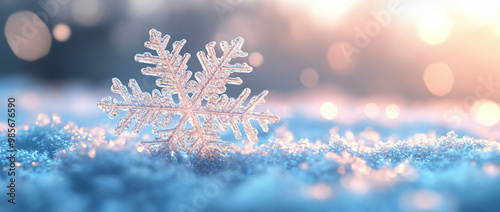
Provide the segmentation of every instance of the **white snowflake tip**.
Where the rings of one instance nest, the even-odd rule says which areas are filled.
[[[212,42],[206,45],[206,52],[199,51],[197,55],[203,69],[195,74],[194,80],[190,80],[192,74],[187,69],[187,62],[191,56],[186,53],[181,57],[180,53],[187,40],[176,41],[172,45],[172,52],[166,50],[170,38],[169,34],[162,37],[162,33],[152,28],[149,33],[151,39],[144,44],[146,48],[156,51],[156,56],[148,52],[141,54],[137,54],[134,59],[138,62],[154,65],[142,69],[141,74],[158,77],[156,83],[162,90],[155,89],[151,93],[143,92],[135,80],[131,79],[128,85],[132,93],[117,78],[113,78],[113,83],[111,91],[121,96],[123,101],[119,101],[111,97],[104,98],[98,102],[98,107],[108,114],[111,119],[116,118],[120,111],[127,111],[127,115],[120,120],[116,127],[115,132],[117,134],[130,127],[134,121],[133,133],[139,133],[143,126],[150,124],[154,126],[153,133],[158,134],[158,138],[144,143],[154,144],[157,152],[166,154],[170,151],[177,151],[199,155],[212,155],[211,150],[224,151],[228,147],[227,143],[220,141],[219,130],[226,130],[230,127],[237,139],[241,139],[242,135],[238,125],[243,125],[243,130],[250,141],[258,143],[258,131],[251,125],[250,120],[256,120],[265,133],[269,130],[268,124],[279,122],[279,117],[268,110],[261,112],[253,112],[256,107],[265,103],[264,99],[269,91],[264,91],[258,95],[253,97],[244,105],[251,92],[248,88],[244,89],[237,99],[231,98],[224,94],[227,84],[241,85],[242,81],[241,77],[229,77],[233,73],[248,73],[252,72],[252,67],[245,63],[230,64],[231,60],[238,57],[247,57],[247,53],[241,50],[244,40],[240,37],[233,40],[230,44],[224,41],[220,43],[223,53],[222,57],[217,57],[215,51],[216,42]]]

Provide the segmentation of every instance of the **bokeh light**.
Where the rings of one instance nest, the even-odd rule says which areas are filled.
[[[395,104],[391,104],[387,106],[385,112],[387,117],[391,118],[389,119],[394,119],[398,118],[400,114],[400,110],[399,106],[398,106]]]
[[[413,197],[415,205],[419,208],[423,210],[431,210],[435,209],[440,206],[441,202],[441,197],[438,193],[431,191],[426,190],[422,190],[415,193]]]
[[[19,106],[28,111],[33,111],[41,107],[42,101],[41,97],[34,92],[28,92],[20,96],[19,97],[19,101],[23,103]]]
[[[453,23],[451,19],[446,12],[429,11],[425,11],[427,12],[421,14],[417,21],[417,28],[418,34],[421,40],[428,44],[432,45],[436,45],[440,44],[444,42],[449,38],[451,31],[453,27]]]
[[[128,1],[130,10],[132,15],[137,16],[143,16],[150,15],[158,11],[162,6],[162,1],[160,0],[130,0]]]
[[[93,149],[88,152],[88,156],[91,158],[94,158],[96,153],[95,149]]]
[[[68,40],[70,38],[71,34],[71,29],[68,25],[64,24],[57,24],[53,29],[52,33],[55,39],[60,42],[64,42]]]
[[[42,126],[46,125],[50,123],[50,119],[48,115],[46,114],[40,113],[39,115],[38,113],[37,120],[37,124],[41,126]]]
[[[16,56],[24,60],[31,61],[37,60],[47,55],[50,50],[52,38],[49,29],[41,19],[34,13],[30,11],[21,11],[10,15],[5,24],[4,32],[10,47]]]
[[[300,75],[300,80],[302,84],[306,87],[310,88],[314,87],[318,84],[319,76],[317,72],[313,69],[311,68],[307,68],[303,70]]]
[[[415,191],[412,191],[405,193],[401,196],[400,205],[401,209],[406,209],[410,208],[416,211],[431,211],[439,209],[443,203],[443,197],[438,193],[434,191],[430,190],[419,190]]]
[[[463,13],[467,20],[478,27],[482,27],[492,22],[497,16],[498,10],[500,5],[498,1],[484,0],[478,0],[474,1],[460,1],[458,6],[459,10]]]
[[[53,123],[60,124],[61,123],[61,119],[59,115],[55,114],[53,116],[52,114],[52,119]]]
[[[454,77],[452,72],[447,63],[441,62],[437,62],[428,66],[425,71],[423,77],[426,86],[431,93],[437,96],[443,96],[449,93],[453,87],[454,81]]]
[[[500,166],[498,165],[496,165],[492,163],[486,163],[488,164],[484,164],[482,168],[484,172],[492,176],[496,176],[500,174]]]
[[[77,22],[85,26],[94,26],[98,24],[101,20],[104,12],[103,3],[97,0],[77,0],[73,3],[72,7],[72,11],[73,19]]]
[[[262,65],[263,64],[264,58],[262,54],[258,52],[252,52],[249,56],[249,61],[250,65],[254,67],[258,67]]]
[[[320,112],[322,116],[326,119],[330,120],[334,119],[337,115],[338,111],[337,107],[334,103],[330,102],[323,103],[320,109]]]
[[[377,104],[373,103],[369,103],[365,105],[364,110],[365,115],[369,118],[373,118],[371,119],[378,117],[380,113],[380,110]]]
[[[310,191],[311,196],[316,199],[321,200],[325,200],[331,197],[332,195],[332,190],[328,185],[320,183],[321,184],[318,184],[311,186]]]
[[[335,42],[330,46],[327,54],[327,58],[330,66],[333,72],[340,75],[344,75],[348,74],[356,56],[358,56],[354,53],[350,54],[348,50],[346,44],[348,43],[340,42]]]
[[[337,22],[348,10],[351,7],[358,1],[356,0],[345,0],[341,1],[323,0],[311,0],[307,1],[295,0],[287,0],[282,2],[286,4],[297,3],[308,11],[313,19],[314,23],[315,23],[319,26],[323,26],[326,24],[332,24]]]
[[[491,27],[491,32],[496,36],[500,37],[500,19],[498,22],[494,23]]]
[[[475,121],[483,125],[488,126],[492,126],[497,124],[500,120],[500,108],[498,104],[490,100],[480,100],[475,102],[471,109],[472,116]]]

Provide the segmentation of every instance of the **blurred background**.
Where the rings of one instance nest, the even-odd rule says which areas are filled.
[[[202,70],[195,55],[210,41],[228,41],[240,36],[245,39],[244,49],[250,57],[236,62],[247,62],[255,68],[251,74],[240,75],[244,82],[242,86],[228,86],[228,95],[235,97],[247,86],[255,93],[268,89],[271,93],[267,101],[291,128],[306,116],[313,123],[327,123],[325,130],[339,125],[341,130],[361,131],[367,128],[386,129],[389,134],[404,132],[408,134],[423,133],[433,130],[442,133],[453,130],[483,138],[500,139],[500,101],[500,2],[486,0],[468,1],[464,0],[378,1],[348,0],[181,0],[40,0],[36,1],[0,0],[0,24],[4,32],[0,36],[0,52],[2,63],[0,72],[2,95],[17,95],[26,120],[35,119],[37,113],[58,113],[64,117],[92,117],[107,118],[96,107],[96,101],[110,93],[111,77],[117,77],[124,82],[135,77],[144,90],[149,91],[155,88],[155,78],[141,75],[140,69],[145,66],[132,60],[135,54],[145,52],[144,42],[149,38],[148,31],[153,28],[171,36],[173,40],[187,39],[183,52],[193,55],[188,64],[191,71]]]

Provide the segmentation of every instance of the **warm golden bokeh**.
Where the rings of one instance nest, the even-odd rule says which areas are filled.
[[[324,0],[311,0],[307,1],[297,0],[282,0],[283,4],[288,6],[292,4],[292,5],[300,7],[306,9],[310,16],[313,20],[315,24],[319,26],[330,25],[337,23],[341,18],[353,5],[360,0],[344,0],[340,1]]]
[[[95,150],[96,149],[93,149],[88,152],[88,155],[90,158],[94,158],[96,153]]]
[[[418,34],[421,40],[426,43],[432,45],[436,45],[440,44],[444,42],[449,38],[451,31],[453,27],[453,22],[449,16],[446,12],[426,11],[420,15],[417,21],[417,28]]]
[[[426,86],[429,91],[433,94],[437,96],[443,96],[447,94],[452,90],[454,82],[454,77],[452,72],[450,68],[447,63],[441,62],[437,62],[428,66],[425,71],[423,78]]]
[[[39,115],[38,113],[37,120],[36,124],[41,126],[49,124],[51,122],[50,117],[46,114],[40,113]]]
[[[500,120],[500,108],[498,104],[490,100],[480,100],[476,102],[475,102],[471,109],[473,119],[477,122],[483,125],[488,126],[493,126],[497,124]]]
[[[377,104],[373,103],[369,103],[365,105],[364,110],[365,115],[369,118],[377,118],[379,115],[380,114],[380,110]]]
[[[331,120],[335,118],[337,116],[338,112],[337,106],[333,103],[331,102],[327,102],[321,105],[320,112],[322,116],[326,119]]]
[[[385,112],[387,117],[389,117],[391,119],[395,119],[399,117],[400,113],[400,109],[398,105],[395,104],[391,104],[387,106]]]

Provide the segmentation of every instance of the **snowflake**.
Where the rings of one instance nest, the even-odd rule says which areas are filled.
[[[267,124],[279,122],[279,117],[268,110],[261,112],[254,112],[255,107],[264,104],[264,98],[268,94],[267,90],[251,98],[245,106],[244,104],[251,92],[247,87],[235,100],[222,93],[226,92],[226,84],[240,85],[243,81],[238,77],[230,77],[230,73],[249,73],[254,69],[245,63],[230,64],[231,59],[239,57],[247,57],[247,53],[241,50],[244,40],[240,37],[233,40],[230,45],[224,41],[220,43],[223,53],[222,57],[218,58],[215,52],[215,42],[211,42],[206,45],[207,53],[201,51],[196,54],[204,71],[195,73],[195,80],[190,80],[192,72],[187,70],[187,62],[191,55],[187,53],[182,56],[179,54],[186,42],[184,39],[173,43],[172,53],[166,50],[170,38],[169,34],[162,37],[162,33],[152,28],[149,33],[151,39],[145,43],[145,47],[156,51],[157,55],[153,55],[149,52],[135,55],[135,61],[155,65],[141,69],[143,75],[159,77],[155,83],[161,90],[154,89],[152,93],[142,92],[135,79],[131,79],[128,84],[133,94],[128,92],[127,88],[116,78],[112,79],[111,91],[120,95],[124,101],[120,101],[108,96],[98,102],[98,107],[108,114],[111,119],[115,119],[120,111],[128,111],[127,115],[120,120],[115,129],[115,134],[120,134],[124,129],[129,128],[134,119],[136,123],[131,132],[138,134],[143,126],[150,124],[154,127],[153,133],[159,135],[154,140],[142,142],[155,146],[154,151],[166,154],[181,154],[211,155],[214,149],[223,153],[232,143],[224,142],[220,140],[219,129],[227,130],[230,126],[237,140],[243,137],[237,124],[242,124],[246,135],[251,142],[258,143],[258,131],[251,125],[250,120],[256,120],[265,133],[269,130]]]

